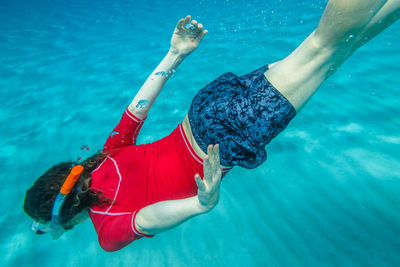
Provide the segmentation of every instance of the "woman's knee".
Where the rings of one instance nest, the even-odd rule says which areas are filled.
[[[371,20],[361,33],[357,40],[357,45],[356,43],[355,48],[359,48],[360,47],[367,42],[372,39],[377,35],[395,22],[400,18],[400,0],[389,0],[378,12]]]
[[[381,8],[385,4],[386,0],[356,0],[352,1],[344,0],[331,0],[328,4],[317,28],[314,35],[319,39],[324,46],[334,46],[338,47],[340,46],[351,47],[355,42],[361,33],[375,15]]]

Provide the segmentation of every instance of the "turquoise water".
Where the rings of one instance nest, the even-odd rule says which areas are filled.
[[[81,155],[80,146],[88,144],[92,151],[99,149],[142,83],[168,50],[170,36],[177,20],[189,13],[203,23],[209,31],[200,47],[180,67],[166,86],[153,107],[139,137],[141,143],[152,142],[170,133],[185,116],[192,98],[201,87],[226,71],[243,74],[268,63],[281,59],[297,46],[315,27],[325,5],[325,1],[259,1],[86,1],[6,1],[0,4],[0,168],[1,203],[0,238],[1,265],[12,266],[239,266],[400,266],[400,260],[400,43],[400,23],[396,24],[361,49],[330,78],[284,132],[268,146],[268,161],[255,170],[233,169],[224,180],[219,204],[211,213],[196,218],[170,231],[160,234],[152,239],[142,239],[115,253],[106,253],[99,247],[93,225],[88,221],[54,241],[47,236],[36,236],[30,231],[31,221],[22,211],[25,190],[51,165],[61,161],[75,159]]]

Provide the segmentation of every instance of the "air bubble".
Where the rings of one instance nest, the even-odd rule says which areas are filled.
[[[89,146],[87,145],[82,145],[80,148],[80,150],[82,150],[86,151],[90,150]]]

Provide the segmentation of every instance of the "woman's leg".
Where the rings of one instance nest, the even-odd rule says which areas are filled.
[[[388,0],[385,4],[377,13],[366,27],[361,33],[359,39],[358,37],[357,42],[353,47],[353,52],[367,42],[372,39],[381,32],[400,18],[400,0]]]
[[[363,44],[375,36],[399,18],[400,0],[330,0],[327,6],[316,30],[308,36],[306,40],[293,52],[283,60],[271,65],[269,70],[265,74],[270,83],[282,93],[291,103],[298,112],[320,85],[325,80],[336,71],[336,70],[353,52]]]

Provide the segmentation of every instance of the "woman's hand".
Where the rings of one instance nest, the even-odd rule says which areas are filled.
[[[209,145],[207,149],[207,154],[204,158],[203,163],[204,173],[204,177],[202,181],[201,177],[196,173],[195,178],[198,188],[198,198],[200,206],[206,212],[210,210],[215,207],[218,202],[219,198],[219,193],[221,178],[221,169],[219,155],[219,145]]]
[[[171,46],[170,51],[175,54],[184,57],[188,55],[197,48],[204,36],[207,32],[207,30],[203,30],[203,25],[198,23],[194,20],[190,21],[192,17],[188,16],[184,19],[180,19],[175,28],[173,35],[171,39]]]

